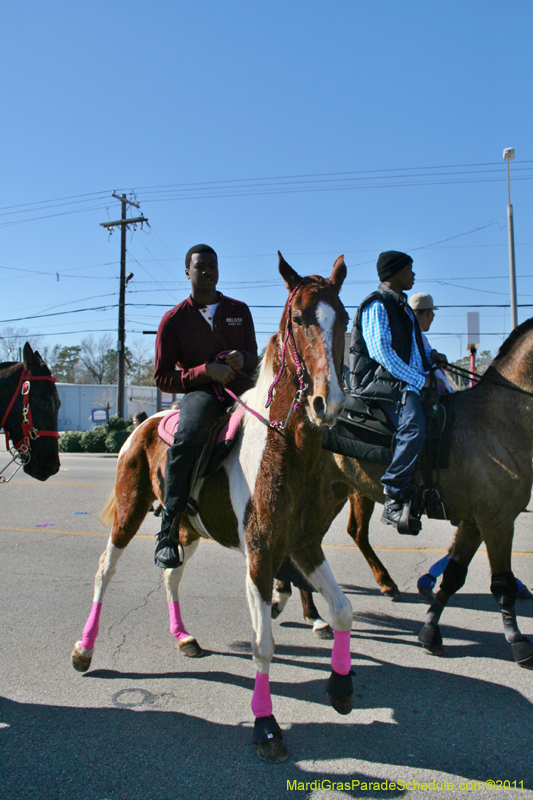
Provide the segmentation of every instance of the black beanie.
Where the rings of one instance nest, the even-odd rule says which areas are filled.
[[[408,254],[401,252],[392,250],[383,252],[379,256],[377,262],[377,270],[380,281],[383,281],[394,275],[413,262],[413,260]]]

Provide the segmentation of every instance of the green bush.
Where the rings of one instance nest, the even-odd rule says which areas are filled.
[[[83,435],[81,431],[69,431],[62,434],[59,438],[58,446],[60,452],[77,452],[75,453],[83,452],[82,439]]]
[[[81,439],[81,444],[84,451],[94,453],[104,453],[106,449],[105,443],[107,435],[106,425],[101,425],[94,429],[83,433]]]
[[[110,433],[114,431],[123,431],[131,427],[131,421],[115,415],[109,418],[109,425],[108,429]]]
[[[126,440],[131,434],[131,430],[115,430],[110,433],[105,440],[106,451],[110,453],[118,453]]]

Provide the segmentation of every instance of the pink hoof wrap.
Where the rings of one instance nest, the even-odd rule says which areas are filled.
[[[92,608],[90,615],[85,625],[81,641],[81,646],[87,650],[93,650],[99,629],[99,620],[102,607],[102,603],[94,602]]]
[[[334,630],[334,643],[332,652],[331,665],[333,670],[342,675],[346,675],[349,673],[351,666],[350,639],[351,631],[342,631]]]
[[[269,685],[269,675],[257,672],[256,677],[254,691],[251,703],[251,708],[255,717],[266,717],[272,715],[272,703]]]
[[[168,605],[169,607],[170,628],[170,632],[180,641],[186,638],[190,637],[190,635],[186,630],[181,619],[180,606],[179,601],[169,601]]]

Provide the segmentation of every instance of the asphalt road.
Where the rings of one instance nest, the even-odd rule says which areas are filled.
[[[416,580],[448,547],[453,531],[447,522],[426,522],[418,539],[406,541],[374,519],[371,538],[402,591],[402,603],[381,598],[368,567],[345,532],[347,514],[343,511],[324,540],[328,561],[353,605],[352,654],[355,671],[354,712],[342,718],[330,707],[323,685],[329,673],[331,643],[317,640],[303,620],[298,596],[293,597],[282,616],[272,624],[277,648],[270,675],[275,713],[290,753],[288,762],[274,767],[260,762],[253,748],[250,703],[255,671],[250,654],[251,627],[245,596],[243,558],[212,543],[201,543],[180,585],[183,621],[207,652],[201,660],[181,656],[170,633],[162,577],[152,561],[157,520],[151,514],[123,555],[106,596],[91,670],[83,676],[72,669],[69,656],[91,608],[94,575],[108,536],[97,516],[114,483],[115,457],[63,455],[61,471],[43,485],[19,473],[11,483],[0,487],[0,696],[0,800],[172,800],[176,798],[258,798],[467,797],[459,783],[509,780],[525,787],[517,796],[533,798],[532,716],[533,672],[516,667],[503,635],[500,613],[489,591],[490,578],[486,553],[475,556],[465,587],[444,612],[442,628],[448,655],[439,659],[426,655],[415,641],[426,609],[416,593]],[[533,512],[518,517],[513,563],[516,576],[533,586]],[[521,630],[533,638],[533,603],[519,603]],[[392,782],[449,784],[447,789],[390,788]],[[496,786],[493,790],[473,789],[468,797],[502,797]],[[345,784],[330,790],[328,782]],[[1,453],[0,469],[8,459]]]

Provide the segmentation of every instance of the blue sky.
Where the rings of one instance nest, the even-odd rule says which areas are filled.
[[[417,279],[414,291],[429,291],[440,307],[429,338],[453,360],[466,354],[466,311],[480,310],[481,348],[495,350],[510,330],[510,309],[499,307],[509,302],[506,167],[501,155],[504,147],[515,147],[516,159],[511,165],[519,303],[533,303],[533,233],[532,58],[533,5],[525,0],[442,2],[408,0],[271,2],[137,2],[23,2],[5,4],[2,13],[2,170],[0,210],[0,329],[10,326],[44,334],[47,344],[76,344],[89,332],[116,331],[120,242],[118,230],[111,238],[98,223],[119,218],[120,206],[111,196],[113,190],[134,195],[151,227],[128,235],[128,271],[135,273],[126,293],[128,345],[156,326],[165,310],[188,295],[182,258],[189,246],[203,240],[218,251],[222,292],[250,303],[261,348],[277,327],[286,293],[276,268],[278,248],[300,274],[329,274],[335,258],[344,251],[349,269],[342,297],[350,313],[376,285],[375,261],[380,250],[399,249],[413,254]],[[519,322],[533,315],[533,308],[519,308]]]

